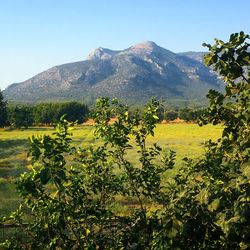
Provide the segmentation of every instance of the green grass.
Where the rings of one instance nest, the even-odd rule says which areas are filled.
[[[15,180],[17,176],[26,171],[29,164],[27,160],[28,146],[28,140],[27,138],[33,135],[41,135],[45,134],[50,135],[54,132],[54,129],[50,127],[38,127],[25,130],[8,130],[0,129],[0,216],[18,207],[19,201],[15,188]],[[148,140],[149,145],[156,142],[166,150],[171,149],[177,152],[176,163],[177,167],[175,171],[177,171],[184,157],[196,158],[200,156],[204,153],[204,142],[210,139],[215,140],[221,135],[222,127],[209,125],[208,126],[200,127],[196,124],[160,124],[155,128],[155,137],[149,137]],[[100,143],[94,139],[92,126],[81,126],[77,127],[73,127],[73,143],[77,146],[85,146],[89,144],[95,144]],[[128,159],[134,161],[136,158],[136,147],[129,152]]]
[[[178,162],[185,157],[196,158],[200,156],[204,153],[204,144],[208,139],[217,140],[221,136],[222,130],[222,126],[215,126],[209,125],[200,127],[196,124],[185,124],[182,123],[178,124],[159,124],[156,129],[154,138],[149,138],[149,141],[153,142],[154,140],[160,145],[164,148],[170,149],[176,151],[177,155],[177,162]]]

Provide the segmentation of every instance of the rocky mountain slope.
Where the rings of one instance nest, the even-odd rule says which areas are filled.
[[[63,100],[78,100],[93,103],[95,99],[101,96],[107,96],[113,98],[119,98],[131,104],[141,104],[146,102],[153,96],[160,99],[171,100],[175,99],[182,100],[189,100],[193,99],[200,100],[204,98],[209,89],[221,89],[221,83],[210,69],[206,68],[201,61],[202,53],[196,53],[190,52],[177,54],[172,52],[157,45],[153,42],[148,41],[136,45],[124,50],[118,51],[102,48],[97,48],[88,55],[87,60],[56,66],[41,73],[23,82],[10,85],[3,93],[9,101],[24,102],[58,101]]]

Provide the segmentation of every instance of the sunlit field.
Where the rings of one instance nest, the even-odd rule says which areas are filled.
[[[27,160],[28,146],[28,140],[27,138],[33,135],[41,135],[45,134],[50,135],[54,132],[54,129],[50,127],[40,127],[21,130],[10,130],[0,129],[0,214],[5,214],[12,210],[18,206],[18,197],[16,193],[14,182],[18,175],[28,169],[30,164]],[[196,158],[200,156],[204,153],[204,143],[209,139],[216,140],[221,135],[222,127],[209,125],[200,127],[196,124],[158,124],[155,130],[155,137],[148,137],[148,144],[157,143],[166,150],[170,149],[176,151],[176,169],[172,171],[177,171],[184,157]],[[92,126],[81,126],[77,127],[73,127],[73,144],[77,146],[86,146],[90,144],[97,144],[101,142],[95,140],[93,133],[94,129]],[[135,159],[136,151],[132,149],[127,158],[133,161]]]

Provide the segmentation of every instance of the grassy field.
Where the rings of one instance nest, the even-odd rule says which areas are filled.
[[[18,206],[19,201],[16,193],[14,181],[19,174],[27,170],[29,163],[27,160],[28,144],[27,138],[33,135],[41,135],[46,134],[50,135],[54,132],[53,128],[40,127],[42,128],[34,128],[23,130],[8,130],[0,129],[0,216],[9,212],[9,211]],[[176,151],[177,155],[176,159],[177,167],[181,164],[181,160],[185,157],[196,158],[202,155],[204,151],[204,142],[209,139],[216,140],[221,134],[222,130],[222,126],[213,126],[209,125],[201,127],[195,124],[158,124],[155,130],[155,136],[149,138],[148,142],[152,143],[156,142],[164,148]],[[96,142],[93,135],[93,126],[80,126],[73,129],[73,142],[75,145],[82,146],[90,144],[90,143],[95,144]],[[133,160],[136,154],[136,150],[132,150],[128,157]]]

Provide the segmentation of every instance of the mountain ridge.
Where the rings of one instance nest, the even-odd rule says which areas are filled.
[[[112,98],[118,98],[130,103],[145,103],[153,96],[159,99],[180,99],[187,100],[198,99],[203,99],[210,88],[221,89],[221,83],[216,74],[209,69],[205,67],[201,60],[203,52],[191,52],[175,53],[159,46],[155,43],[151,41],[147,41],[132,46],[123,50],[113,50],[100,47],[90,52],[87,56],[86,60],[82,61],[58,65],[46,70],[23,82],[13,84],[6,88],[3,92],[8,101],[27,102],[60,101],[71,100],[77,100],[92,103],[100,96],[106,96]]]

